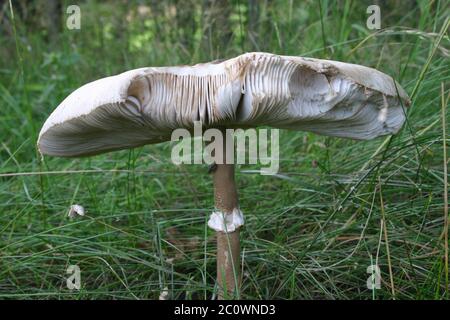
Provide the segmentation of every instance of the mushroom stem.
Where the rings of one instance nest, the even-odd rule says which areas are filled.
[[[216,231],[217,243],[217,280],[219,289],[218,296],[220,300],[228,298],[239,297],[240,277],[239,273],[240,259],[240,250],[239,229],[232,232],[224,232]],[[234,174],[234,164],[217,164],[214,174],[214,182],[215,204],[216,209],[221,211],[225,215],[231,215],[234,210],[239,208],[238,203],[238,198]]]

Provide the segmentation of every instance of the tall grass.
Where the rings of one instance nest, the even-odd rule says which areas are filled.
[[[104,2],[80,1],[82,16],[81,30],[70,31],[63,27],[55,42],[51,40],[37,9],[30,22],[14,12],[18,6],[6,4],[1,9],[5,18],[0,37],[0,298],[81,299],[112,298],[118,299],[157,298],[166,287],[172,299],[209,299],[215,294],[215,236],[204,224],[213,207],[212,181],[205,166],[176,166],[171,163],[169,143],[81,159],[40,158],[35,147],[38,132],[44,120],[66,95],[86,82],[137,67],[196,63],[256,50],[339,60],[375,67],[397,79],[413,98],[412,105],[407,111],[408,122],[397,136],[362,142],[323,137],[308,133],[283,131],[280,136],[280,175],[263,177],[254,173],[252,166],[239,166],[237,172],[241,208],[248,218],[242,233],[243,277],[242,298],[314,299],[448,299],[448,245],[447,154],[448,135],[449,63],[449,6],[447,1],[381,2],[382,30],[368,30],[366,8],[372,1],[285,1],[273,2],[233,1],[225,8],[196,1],[169,1],[148,6],[139,1]],[[73,291],[66,288],[66,268],[74,263],[81,268],[82,289]],[[368,290],[366,284],[370,264],[381,268],[381,289]],[[67,218],[68,207],[76,203],[86,206],[87,216],[73,221]],[[72,3],[64,1],[63,8]]]

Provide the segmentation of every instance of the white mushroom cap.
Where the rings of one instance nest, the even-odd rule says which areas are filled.
[[[405,119],[403,105],[409,105],[409,98],[402,88],[389,76],[376,70],[362,66],[334,61],[297,57],[281,56],[265,53],[248,53],[229,60],[189,66],[146,68],[137,69],[89,83],[74,91],[57,107],[44,124],[38,139],[38,148],[42,154],[67,157],[92,155],[114,150],[123,149],[169,140],[173,130],[179,128],[193,129],[194,121],[201,121],[207,127],[221,126],[232,127],[253,127],[264,125],[280,128],[309,131],[320,134],[357,139],[369,139],[382,135],[397,133]]]

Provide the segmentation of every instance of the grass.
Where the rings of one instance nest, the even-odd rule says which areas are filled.
[[[251,18],[254,7],[243,1],[231,1],[228,25],[230,37],[224,38],[223,22],[196,1],[170,1],[153,6],[150,13],[137,1],[114,3],[80,2],[82,13],[82,30],[72,31],[63,28],[55,41],[50,40],[37,11],[35,20],[26,21],[6,3],[1,10],[10,26],[0,33],[0,298],[41,299],[157,299],[166,288],[170,299],[210,299],[215,293],[215,236],[204,224],[213,207],[212,179],[203,165],[174,166],[170,161],[171,145],[167,143],[80,159],[41,158],[35,147],[37,135],[44,120],[66,95],[86,82],[141,66],[187,64],[234,56],[244,51],[260,51],[334,59],[375,67],[397,79],[412,97],[412,105],[407,111],[408,120],[399,135],[362,142],[323,137],[308,133],[282,131],[280,135],[280,176],[261,176],[253,172],[254,166],[239,166],[237,172],[241,208],[248,218],[241,236],[244,275],[241,296],[245,299],[448,299],[448,178],[447,167],[449,78],[449,7],[447,1],[381,2],[382,30],[366,29],[366,1],[323,1],[281,1],[257,6],[258,19]],[[74,264],[80,266],[82,287],[79,291],[67,290],[65,269]],[[367,289],[367,267],[377,264],[381,271],[381,289]],[[84,218],[71,220],[66,217],[70,204],[82,204],[88,211]],[[135,13],[139,4],[144,14]]]

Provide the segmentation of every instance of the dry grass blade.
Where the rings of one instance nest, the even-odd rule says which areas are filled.
[[[441,83],[441,96],[442,118],[442,129],[443,141],[444,179],[444,237],[445,247],[444,251],[445,269],[445,288],[446,298],[448,298],[449,277],[448,262],[449,258],[448,241],[448,227],[449,229],[448,220],[448,185],[447,164],[446,141],[447,137],[446,132],[446,109],[445,96],[444,83]]]
[[[381,181],[379,177],[379,189],[380,203],[380,207],[382,218],[382,222],[384,237],[386,248],[386,252],[387,256],[389,273],[390,279],[392,297],[395,301],[395,289],[393,275],[391,259],[389,247],[389,243],[387,229],[387,224],[385,214],[385,206],[383,200],[381,184]]]

